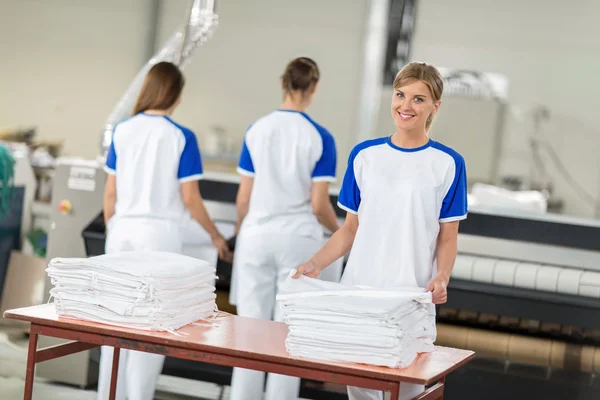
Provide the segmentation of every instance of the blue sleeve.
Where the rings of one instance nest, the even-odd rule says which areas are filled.
[[[240,156],[237,170],[241,175],[250,176],[254,176],[255,171],[251,156],[246,141],[245,137],[243,142]]]
[[[112,139],[107,153],[105,166],[104,169],[107,173],[112,175],[116,175],[116,163],[117,157],[115,149],[114,140],[114,131],[113,134]]]
[[[461,220],[466,218],[468,209],[467,198],[467,187],[466,166],[463,158],[459,156],[460,157],[454,157],[455,163],[455,172],[453,181],[446,195],[443,200],[440,215],[440,222],[449,222]]]
[[[355,148],[351,153],[349,157],[348,164],[342,183],[342,185],[338,197],[338,206],[342,209],[353,214],[357,214],[360,205],[361,199],[360,189],[357,183],[354,168],[354,161],[359,151]]]
[[[180,182],[185,182],[202,179],[203,170],[201,157],[196,137],[192,131],[186,128],[182,129],[185,139],[185,144],[181,154],[177,176]]]
[[[337,157],[336,147],[334,137],[328,132],[321,127],[320,132],[323,144],[323,150],[320,158],[317,162],[313,171],[312,178],[313,181],[328,181],[330,182],[335,181]]]

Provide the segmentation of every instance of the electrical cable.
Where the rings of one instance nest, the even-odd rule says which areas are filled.
[[[588,193],[584,187],[580,185],[577,181],[571,174],[563,163],[552,145],[547,140],[534,140],[537,142],[544,148],[550,157],[553,163],[568,185],[579,195],[581,199],[585,200],[587,204],[595,209],[597,207],[600,200]],[[544,164],[539,157],[539,161],[543,167],[542,171],[545,171]]]

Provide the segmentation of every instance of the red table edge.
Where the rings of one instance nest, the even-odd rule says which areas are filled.
[[[27,368],[25,384],[24,399],[31,400],[33,393],[33,383],[35,372],[35,364],[84,351],[101,346],[101,343],[90,343],[75,341],[38,350],[37,343],[39,335],[47,336],[64,339],[68,336],[83,335],[87,337],[101,338],[105,337],[97,333],[84,333],[62,328],[43,326],[32,323],[28,352]],[[334,374],[330,376],[313,376],[323,372],[306,367],[293,367],[285,365],[279,365],[286,370],[279,369],[271,371],[276,373],[293,372],[289,375],[326,382],[332,382],[390,392],[394,396],[399,396],[399,392],[402,382],[365,378],[358,376],[346,374]],[[115,399],[117,383],[120,350],[130,348],[136,350],[145,349],[144,345],[138,346],[127,346],[125,342],[136,342],[128,339],[121,339],[111,336],[110,339],[116,342],[113,358],[109,400]],[[443,394],[445,386],[445,376],[442,379],[411,400],[443,400]],[[172,346],[168,346],[173,352],[164,351],[165,355],[194,360],[196,358],[189,356],[185,357]],[[257,361],[254,365],[260,364],[264,367],[257,370],[269,370],[264,365],[275,368],[278,363]],[[234,364],[219,360],[209,359],[210,363],[224,365]],[[224,356],[236,360],[235,364],[243,363],[243,358]],[[178,349],[184,352],[190,352],[195,354],[204,352],[195,352],[188,349]],[[63,332],[63,335],[51,334],[57,332]],[[103,342],[102,338],[94,341]]]
[[[66,319],[62,321],[54,321],[42,318],[25,316],[17,311],[34,308],[29,307],[20,309],[8,310],[4,312],[4,318],[18,320],[31,323],[41,327],[79,332],[86,334],[94,334],[100,336],[108,336],[116,339],[136,341],[153,345],[169,346],[189,351],[206,352],[221,356],[232,357],[242,357],[249,360],[289,365],[290,367],[309,368],[315,369],[316,367],[323,372],[356,376],[357,371],[351,367],[352,364],[344,365],[343,363],[335,364],[324,363],[318,360],[295,358],[289,358],[265,355],[239,350],[228,350],[224,348],[195,343],[197,347],[181,347],[181,341],[171,339],[166,336],[162,341],[155,337],[148,338],[134,332],[122,332],[124,335],[115,335],[113,326],[107,325],[103,329],[102,324],[92,327],[85,325],[77,325],[74,319]],[[428,385],[437,382],[442,378],[464,365],[475,357],[475,353],[471,351],[464,351],[470,354],[449,368],[428,379],[402,378],[401,382]],[[361,377],[392,382],[398,381],[399,376],[377,371],[360,370]]]

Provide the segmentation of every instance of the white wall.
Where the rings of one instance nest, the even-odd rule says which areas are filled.
[[[225,0],[220,2],[220,24],[213,38],[202,48],[198,49],[186,71],[187,82],[183,102],[174,117],[197,132],[202,147],[203,136],[212,124],[224,127],[238,146],[248,125],[262,115],[278,107],[281,100],[279,78],[287,61],[296,56],[305,55],[315,58],[321,69],[322,80],[310,114],[335,135],[340,156],[339,171],[343,172],[348,152],[355,142],[355,122],[368,0],[354,0],[351,5],[345,0],[307,0],[300,2],[292,0]],[[0,47],[3,61],[0,65],[0,129],[21,126],[38,126],[39,138],[64,139],[64,153],[90,158],[98,155],[100,136],[106,118],[146,59],[151,2],[143,0],[0,0]],[[156,45],[160,46],[184,19],[189,0],[161,0]]]
[[[143,62],[148,27],[147,23],[150,2],[143,0],[111,0],[97,1],[49,0],[0,0],[0,129],[33,126],[38,127],[38,138],[64,140],[64,151],[68,154],[91,158],[98,155],[100,147],[100,133],[106,118]]]
[[[194,129],[200,138],[201,147],[204,134],[212,124],[224,127],[239,147],[246,129],[254,120],[278,107],[281,101],[280,77],[287,62],[296,56],[308,56],[316,60],[321,70],[321,80],[314,104],[308,111],[314,119],[329,129],[336,138],[339,153],[338,176],[343,173],[348,153],[356,141],[354,128],[358,98],[359,82],[363,51],[363,41],[367,12],[367,0],[354,0],[351,4],[346,0],[305,0],[300,2],[292,0],[229,0],[220,2],[220,24],[213,38],[197,50],[190,64],[185,71],[187,81],[182,104],[176,112],[175,118]],[[163,0],[158,42],[162,43],[173,32],[185,13],[185,3]]]
[[[600,15],[600,2],[593,0],[552,1],[492,0],[419,0],[414,38],[412,45],[412,59],[429,62],[442,67],[475,69],[480,71],[502,73],[509,78],[510,113],[505,132],[500,169],[501,173],[527,176],[530,159],[527,142],[533,126],[526,116],[535,105],[546,105],[551,112],[550,120],[544,127],[544,137],[552,143],[569,171],[586,190],[597,198],[600,192],[600,146],[598,102],[597,90],[600,86],[600,26],[597,22]],[[548,167],[557,194],[566,200],[565,214],[592,216],[594,209],[579,197],[548,161]],[[378,133],[387,134],[392,124],[388,113],[381,121]],[[382,99],[383,109],[389,109],[389,97]]]

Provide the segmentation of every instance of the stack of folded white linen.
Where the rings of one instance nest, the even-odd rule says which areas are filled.
[[[287,278],[277,297],[277,301],[283,313],[284,321],[288,326],[289,331],[286,341],[286,348],[290,355],[336,362],[350,362],[397,368],[403,368],[412,363],[419,353],[433,351],[436,336],[435,319],[435,309],[431,299],[431,294],[420,288],[403,288],[382,290],[322,281],[303,276],[298,279]]]
[[[133,251],[109,254],[88,258],[55,258],[51,260],[46,270],[54,287],[49,291],[53,298],[58,315],[119,326],[147,330],[173,331],[191,323],[214,315],[216,309],[214,280],[216,270],[205,261],[177,254],[162,252],[137,252]]]

